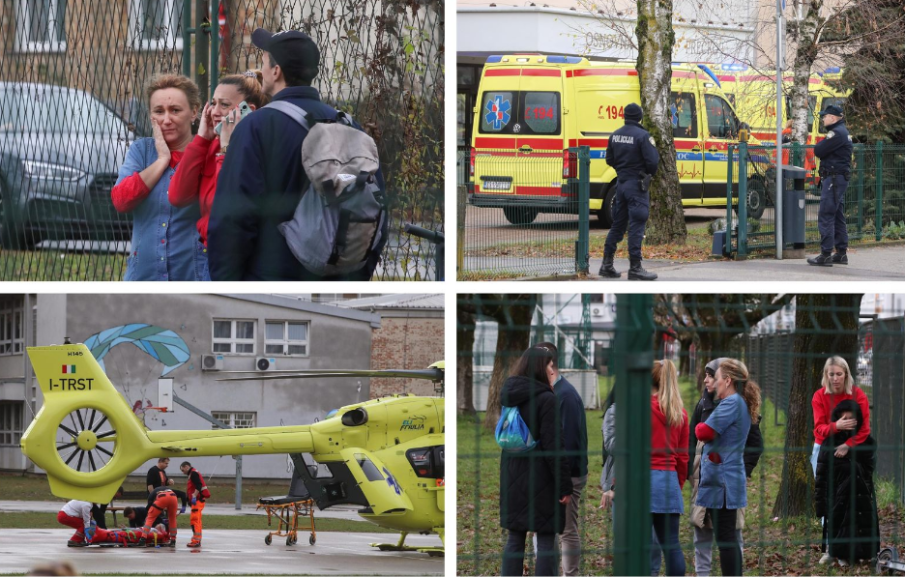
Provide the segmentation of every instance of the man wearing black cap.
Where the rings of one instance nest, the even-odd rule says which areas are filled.
[[[305,269],[297,260],[277,227],[281,223],[291,220],[308,181],[301,163],[301,150],[307,131],[280,111],[265,106],[237,124],[230,140],[219,177],[209,225],[209,266],[212,280],[251,280],[266,281],[289,280],[370,280],[383,245],[378,246],[374,256],[363,269],[342,278],[321,277]],[[274,34],[260,28],[252,33],[252,43],[263,51],[263,90],[275,101],[285,101],[301,108],[316,120],[335,120],[338,112],[321,101],[318,90],[310,85],[319,71],[320,50],[306,33],[292,30]],[[376,175],[379,186],[384,187],[383,175],[378,171]],[[385,230],[382,239],[388,238]]]
[[[649,214],[649,197],[647,188],[651,177],[657,172],[659,156],[649,133],[641,127],[643,112],[639,105],[632,103],[624,108],[625,125],[610,136],[605,155],[606,163],[617,171],[616,193],[613,208],[613,223],[606,239],[603,263],[599,271],[600,276],[606,278],[618,278],[622,275],[614,267],[614,258],[617,246],[628,228],[628,248],[630,259],[629,280],[655,280],[657,275],[643,269],[641,247]]]
[[[846,219],[844,208],[844,198],[850,176],[851,160],[853,146],[852,139],[845,125],[842,109],[834,105],[829,105],[819,114],[827,130],[826,138],[815,145],[814,153],[820,160],[821,194],[818,215],[818,227],[821,237],[821,254],[806,261],[812,266],[833,266],[833,264],[848,264],[847,251],[848,241]]]

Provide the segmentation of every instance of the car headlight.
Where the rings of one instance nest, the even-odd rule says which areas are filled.
[[[74,181],[87,177],[87,173],[81,170],[68,166],[37,161],[25,160],[23,163],[26,171],[30,178],[34,179],[49,180]]]

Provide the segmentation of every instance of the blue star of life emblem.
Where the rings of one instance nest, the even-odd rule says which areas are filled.
[[[389,486],[391,486],[395,490],[396,494],[401,494],[401,489],[392,474],[384,467],[383,472],[386,476],[386,480]]]
[[[500,96],[488,101],[486,106],[485,123],[492,125],[494,130],[499,131],[510,122],[511,114],[511,105],[509,100],[503,100]]]

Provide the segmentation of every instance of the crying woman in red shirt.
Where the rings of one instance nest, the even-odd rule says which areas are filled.
[[[181,162],[171,180],[168,195],[169,202],[175,207],[184,207],[196,202],[200,203],[201,218],[197,222],[197,229],[202,243],[207,247],[208,224],[219,174],[232,132],[240,118],[237,108],[244,101],[253,111],[267,104],[270,99],[263,93],[260,71],[250,71],[244,73],[221,77],[211,102],[204,105],[197,135],[186,148]],[[222,123],[221,130],[218,136],[215,127]]]
[[[855,430],[858,422],[853,418],[841,418],[835,422],[831,420],[832,411],[843,400],[854,400],[860,407],[863,417],[863,424],[856,434],[836,449],[835,456],[840,458],[845,456],[851,448],[863,443],[870,434],[870,416],[869,401],[865,393],[855,385],[847,362],[841,356],[832,356],[827,360],[823,371],[822,388],[816,391],[812,398],[814,425],[814,446],[811,458],[812,469],[815,475],[819,449],[824,440],[840,431]]]

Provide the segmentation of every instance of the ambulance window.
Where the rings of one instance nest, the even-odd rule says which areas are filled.
[[[560,114],[559,99],[559,92],[523,92],[523,119],[532,134],[557,134],[559,130],[559,118]]]
[[[707,116],[709,132],[711,138],[733,138],[737,133],[737,121],[728,103],[718,97],[713,95],[705,94],[705,105]]]
[[[677,93],[673,92],[671,96],[670,111],[674,138],[697,138],[698,134],[697,111],[694,93]]]
[[[480,133],[492,133],[511,132],[506,128],[511,125],[514,116],[516,100],[516,93],[512,92],[486,92],[483,96],[481,107]]]

